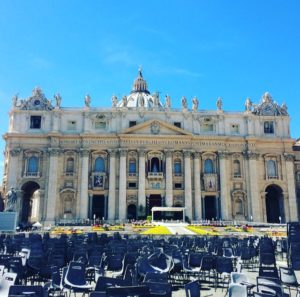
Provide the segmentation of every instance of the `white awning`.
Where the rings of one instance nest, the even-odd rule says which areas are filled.
[[[152,207],[152,212],[155,211],[162,211],[164,212],[171,211],[169,212],[174,211],[184,211],[185,209],[185,207]]]

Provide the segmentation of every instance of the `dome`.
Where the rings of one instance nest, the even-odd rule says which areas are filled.
[[[124,96],[120,102],[118,103],[118,107],[139,108],[151,109],[154,108],[163,108],[163,106],[161,102],[160,103],[159,95],[157,92],[151,95],[148,89],[147,83],[144,79],[142,74],[142,70],[141,67],[138,71],[138,76],[134,81],[133,85],[132,90],[128,96]]]

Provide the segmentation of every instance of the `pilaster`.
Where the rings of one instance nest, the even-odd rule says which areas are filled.
[[[146,205],[145,186],[145,151],[144,149],[140,149],[138,150],[139,158],[139,167],[138,178],[139,182],[138,189],[138,207],[137,205],[138,213],[141,205],[144,210]],[[144,215],[144,213],[139,213],[139,215]]]
[[[166,160],[166,206],[171,207],[173,204],[173,179],[172,160],[172,153],[174,153],[170,150],[166,150],[165,152]]]
[[[79,217],[82,219],[86,219],[88,216],[88,207],[89,203],[88,192],[88,168],[90,151],[87,149],[81,149],[81,172],[80,195],[79,212]]]
[[[126,196],[126,191],[127,185],[126,187],[127,182],[126,177],[126,164],[127,154],[127,150],[123,149],[122,149],[119,151],[120,155],[120,166],[119,185],[119,219],[121,220],[125,220],[126,218],[126,211],[127,211],[126,207],[127,205],[126,200],[127,194]]]
[[[286,167],[286,172],[287,186],[288,192],[289,212],[289,220],[292,221],[298,221],[297,202],[296,193],[295,188],[296,190],[295,182],[294,161],[295,156],[292,154],[285,153],[287,154],[284,154],[284,158]]]
[[[60,153],[60,149],[56,148],[50,148],[48,149],[49,161],[49,166],[47,192],[47,208],[46,221],[48,224],[52,224],[55,222],[56,214],[56,207],[58,192],[58,187],[57,189],[58,184],[57,180],[58,174],[58,158]]]
[[[116,151],[114,150],[110,150],[109,153],[110,166],[109,177],[109,186],[108,205],[108,219],[111,220],[115,220],[116,218]]]
[[[249,199],[251,199],[251,205],[252,207],[251,212],[253,217],[253,221],[258,222],[262,221],[262,203],[260,197],[258,182],[257,171],[257,162],[259,158],[259,154],[254,152],[248,151],[245,154],[246,160],[247,158],[249,172],[248,173],[250,186],[249,188],[250,192]]]
[[[221,193],[220,202],[221,208],[220,212],[222,221],[223,220],[227,220],[231,219],[231,216],[229,212],[231,209],[231,200],[229,188],[229,183],[228,179],[229,173],[228,174],[229,169],[228,164],[228,156],[229,156],[228,152],[224,151],[219,151],[221,152],[218,152],[219,157],[220,169],[220,179]]]
[[[186,214],[190,220],[193,220],[192,203],[192,196],[191,177],[191,151],[186,150],[183,152],[184,156],[184,170],[185,168],[184,177],[184,181],[185,185],[184,189],[185,197],[185,202]]]
[[[201,193],[201,178],[200,174],[201,170],[200,159],[200,153],[198,152],[196,152],[192,155],[194,155],[194,191],[195,195],[194,199],[195,203],[195,220],[201,220],[202,218],[202,212]]]

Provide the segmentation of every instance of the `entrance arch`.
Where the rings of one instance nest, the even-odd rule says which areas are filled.
[[[137,216],[137,212],[136,205],[134,204],[130,204],[129,206],[128,204],[127,213],[127,218],[131,220],[135,219],[133,220],[135,220]]]
[[[279,186],[275,185],[271,185],[266,188],[265,192],[266,192],[265,200],[266,206],[266,212],[267,222],[270,223],[280,223],[280,218],[282,223],[285,222],[284,204],[283,193],[282,189]]]
[[[23,196],[21,202],[21,215],[20,219],[21,223],[32,223],[38,221],[40,218],[40,199],[39,192],[40,186],[36,182],[30,181],[24,184],[21,188],[23,192]]]

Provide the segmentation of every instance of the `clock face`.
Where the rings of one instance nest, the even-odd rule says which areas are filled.
[[[40,100],[36,100],[33,102],[35,103],[33,104],[37,106],[40,105]]]

